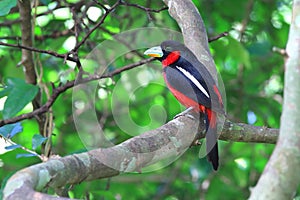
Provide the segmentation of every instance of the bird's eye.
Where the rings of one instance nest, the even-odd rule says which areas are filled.
[[[166,47],[165,50],[171,52],[172,51],[172,47]]]

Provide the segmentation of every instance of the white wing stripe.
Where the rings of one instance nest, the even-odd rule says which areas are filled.
[[[191,81],[196,85],[198,89],[200,89],[201,92],[205,94],[206,97],[210,98],[208,93],[205,89],[200,83],[191,73],[184,69],[178,66],[175,67],[180,71]]]

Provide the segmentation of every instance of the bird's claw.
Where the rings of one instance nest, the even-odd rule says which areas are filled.
[[[195,139],[190,146],[190,148],[194,146],[197,146],[202,145],[201,141],[199,139]]]

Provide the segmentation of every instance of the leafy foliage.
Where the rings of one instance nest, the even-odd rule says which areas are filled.
[[[32,141],[32,149],[34,150],[38,149],[36,148],[38,147],[48,139],[39,134],[35,134],[34,136],[33,134]]]
[[[19,123],[11,124],[0,127],[0,135],[7,138],[11,138],[15,136],[17,134],[23,131],[23,126],[22,128],[21,123],[17,122]]]
[[[25,83],[25,81],[21,79],[13,78],[7,78],[5,86],[4,84],[4,88],[1,92],[0,97],[7,96],[7,98],[4,105],[3,112],[3,118],[6,119],[10,118],[14,116],[22,110],[26,105],[32,101],[38,92],[38,87],[30,84]]]
[[[214,36],[222,32],[229,31],[229,36],[210,43],[210,48],[226,89],[228,115],[234,120],[261,126],[278,128],[283,96],[283,56],[273,51],[273,47],[284,48],[287,40],[290,14],[290,1],[271,0],[267,1],[213,0],[194,0],[205,22],[209,36]],[[140,174],[126,174],[109,179],[86,182],[75,186],[69,192],[70,196],[76,198],[99,199],[211,199],[244,199],[248,197],[250,187],[254,186],[270,156],[274,145],[221,142],[220,147],[221,167],[217,173],[213,173],[205,158],[199,160],[197,147],[191,148],[172,164],[162,169],[150,173]],[[152,121],[154,114],[164,117],[164,122],[172,118],[183,109],[164,86],[159,65],[152,64],[124,72],[116,76],[98,82],[95,107],[97,116],[106,137],[115,144],[119,143],[133,136],[162,125],[160,120]],[[0,119],[8,119],[17,115],[30,112],[33,108],[30,103],[36,96],[39,88],[42,92],[42,104],[46,103],[53,88],[75,79],[78,73],[74,63],[45,53],[35,53],[36,70],[40,78],[39,86],[35,86],[25,83],[23,69],[17,66],[21,58],[21,49],[0,46],[1,65],[0,74],[1,85],[0,96]],[[34,44],[36,48],[54,51],[61,54],[72,50],[76,43],[76,36],[80,42],[105,13],[105,9],[98,4],[79,0],[68,0],[64,1],[42,0],[32,11],[34,18]],[[53,142],[52,151],[62,156],[87,151],[76,129],[72,116],[72,90],[66,90],[52,106],[53,120],[53,127],[50,138],[44,136],[35,120],[25,120],[21,123],[0,127],[0,135],[11,139],[17,144],[42,154],[44,142],[49,138]],[[90,35],[85,44],[81,46],[78,56],[84,60],[94,47],[106,40],[112,40],[113,35],[135,28],[148,27],[160,27],[178,30],[177,25],[166,10],[159,12],[148,12],[138,7],[122,5],[117,7],[97,30]],[[119,102],[128,102],[130,110],[129,116],[139,128],[132,131],[132,136],[117,125],[113,114],[113,104],[116,85],[120,81],[128,88],[135,86],[128,81],[129,73],[135,73],[136,81],[141,86],[126,99],[128,90],[121,90],[116,93]],[[18,44],[21,35],[19,13],[12,9],[17,1],[0,1],[0,14],[0,40],[12,44]],[[8,174],[38,162],[37,157],[23,158],[31,155],[18,148],[0,156],[0,180],[7,180]],[[128,53],[113,61],[106,71],[112,71],[143,59],[142,51]],[[125,1],[153,9],[161,9],[164,5],[161,1]],[[104,60],[114,56],[114,52],[109,49],[100,56]],[[115,0],[100,1],[107,6],[115,4]],[[155,80],[155,84],[143,84],[147,80]],[[76,107],[82,105],[78,101]],[[55,192],[48,190],[50,194]]]
[[[17,0],[2,0],[0,3],[0,16],[3,16],[8,14],[11,8],[14,8],[12,7],[16,6],[17,2]]]

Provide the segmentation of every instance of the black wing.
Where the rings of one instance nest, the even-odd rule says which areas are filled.
[[[186,96],[195,101],[206,107],[211,109],[219,113],[224,113],[223,109],[222,102],[219,102],[219,98],[215,91],[213,87],[216,84],[208,71],[202,63],[197,60],[193,62],[194,66],[189,62],[185,59],[181,57],[176,63],[167,67],[164,67],[164,71],[166,75],[166,78],[170,85],[177,89],[178,91],[182,93]]]

